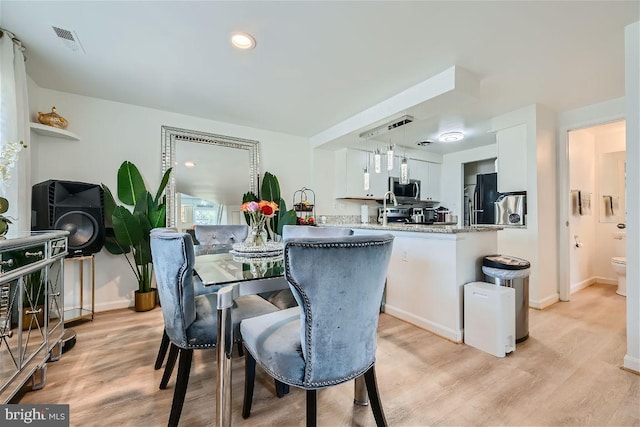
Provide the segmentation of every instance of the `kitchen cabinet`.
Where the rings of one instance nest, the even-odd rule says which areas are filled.
[[[373,169],[373,154],[365,151],[345,148],[335,152],[334,175],[334,194],[336,198],[359,198],[363,199],[372,198],[382,198],[388,187],[388,174],[385,168],[377,175]],[[364,173],[363,169],[367,164],[369,166],[370,182],[370,187],[369,191],[364,191]]]
[[[410,179],[417,179],[421,181],[421,189],[420,200],[439,201],[440,197],[440,182],[441,164],[429,162],[413,159],[408,159],[409,169],[409,173]]]
[[[497,163],[498,181],[498,192],[503,193],[508,192],[523,191],[527,191],[527,129],[525,124],[502,129],[496,132],[497,147],[498,159]]]
[[[31,380],[33,390],[43,387],[46,379],[46,362],[58,360],[62,350],[62,337],[64,330],[63,312],[64,258],[67,253],[67,231],[52,231],[48,232],[24,232],[15,237],[0,240],[0,401],[6,404],[27,381]]]

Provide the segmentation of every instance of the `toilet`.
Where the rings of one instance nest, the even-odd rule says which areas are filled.
[[[626,296],[626,257],[613,257],[611,260],[612,267],[617,277],[618,285],[616,293],[623,296]]]

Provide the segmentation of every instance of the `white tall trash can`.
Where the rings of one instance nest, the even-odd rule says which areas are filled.
[[[512,288],[496,286],[485,282],[472,282],[464,286],[464,342],[469,345],[498,357],[502,357],[516,349],[515,336],[515,290]]]

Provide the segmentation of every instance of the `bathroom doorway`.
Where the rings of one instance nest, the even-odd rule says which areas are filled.
[[[570,301],[570,295],[595,283],[609,284],[613,293],[618,283],[618,276],[612,265],[612,257],[626,257],[625,221],[626,215],[626,147],[625,120],[612,122],[569,131],[567,137],[567,180],[569,191],[564,201],[567,211],[566,231],[561,250],[568,251],[566,271],[560,285],[561,300]]]

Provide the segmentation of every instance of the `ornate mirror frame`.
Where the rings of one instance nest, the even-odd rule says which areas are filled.
[[[242,150],[246,151],[249,161],[249,168],[248,172],[250,187],[246,190],[258,194],[259,158],[258,141],[178,128],[166,126],[161,126],[161,132],[162,154],[162,175],[176,162],[176,141],[182,141],[191,142]],[[176,223],[175,213],[176,193],[176,176],[172,170],[168,184],[165,191],[167,207],[167,215],[166,222],[168,227],[174,227]]]

